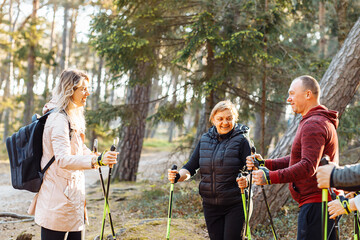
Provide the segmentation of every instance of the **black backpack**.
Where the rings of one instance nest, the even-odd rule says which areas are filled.
[[[42,183],[44,174],[46,171],[54,161],[54,155],[42,171],[41,168],[41,159],[43,154],[42,143],[43,133],[46,120],[52,111],[50,111],[40,117],[40,116],[36,114],[32,117],[32,123],[23,127],[11,136],[6,139],[6,146],[8,153],[10,162],[12,186],[16,189],[27,190],[35,193],[39,191]]]

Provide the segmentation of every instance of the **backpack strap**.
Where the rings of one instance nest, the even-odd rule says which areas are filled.
[[[44,168],[45,169],[41,170],[41,172],[43,175],[46,171],[55,160],[55,156],[54,155]]]
[[[55,160],[55,156],[54,155],[46,165],[42,171],[41,169],[41,174],[43,175]],[[68,120],[69,132],[69,137],[71,141],[71,126],[69,121]],[[62,113],[63,111],[66,116],[67,116],[67,114],[63,109]]]

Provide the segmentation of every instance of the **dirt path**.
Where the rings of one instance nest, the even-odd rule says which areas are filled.
[[[27,209],[31,202],[33,197],[35,194],[30,192],[13,189],[11,185],[10,172],[8,161],[0,161],[0,212],[9,212],[21,215],[27,215]],[[166,169],[173,164],[177,164],[180,166],[184,160],[184,156],[178,155],[171,155],[167,152],[143,152],[139,165],[137,180],[140,181],[146,180],[153,181],[166,181],[164,178],[166,173]],[[16,239],[18,235],[25,231],[28,233],[36,233],[33,239],[39,239],[38,232],[39,234],[40,228],[34,222],[12,223],[8,221],[13,221],[16,219],[10,218],[0,218],[0,230],[1,228],[0,240]],[[99,179],[98,171],[90,170],[86,172],[85,170],[87,191],[92,191],[90,186],[96,184]],[[108,176],[107,168],[103,168],[103,176]]]

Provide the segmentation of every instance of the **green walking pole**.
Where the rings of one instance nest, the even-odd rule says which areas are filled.
[[[241,193],[243,208],[244,216],[245,220],[245,224],[249,223],[248,222],[247,219],[247,215],[246,198],[244,189],[241,188]],[[245,232],[245,235],[248,240],[251,240],[251,232],[249,227],[245,227],[245,228],[247,232]],[[238,178],[241,178],[242,177],[242,173],[239,173],[238,176]]]
[[[358,215],[358,211],[354,211],[354,240],[360,240],[359,231],[359,222]]]
[[[328,215],[328,211],[327,207],[328,201],[328,189],[322,189],[322,238],[323,240],[327,240],[327,231]],[[321,166],[326,165],[327,165],[329,161],[329,157],[327,155],[323,155],[325,156],[321,159],[320,164]]]
[[[170,229],[172,213],[172,206],[173,194],[174,186],[174,182],[171,182],[170,191],[169,203],[168,214],[167,231],[166,240],[170,239]],[[172,170],[177,170],[177,166],[175,165],[173,165],[171,169]]]
[[[246,234],[249,230],[250,232],[249,225],[250,208],[251,195],[252,179],[252,170],[249,170],[250,176],[249,191],[248,195],[247,210],[246,208],[247,212],[247,219],[246,217],[245,221],[246,219],[245,232]],[[249,240],[251,239],[251,235],[250,233],[250,238],[245,237],[245,239]]]

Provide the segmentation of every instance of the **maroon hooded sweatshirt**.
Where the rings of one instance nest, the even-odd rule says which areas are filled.
[[[265,161],[265,166],[270,170],[269,175],[272,184],[279,183],[289,183],[289,189],[293,198],[298,202],[300,208],[303,204],[321,202],[321,190],[317,186],[316,173],[321,159],[325,154],[330,157],[330,161],[338,163],[338,140],[336,130],[338,126],[338,114],[336,111],[328,110],[324,105],[320,105],[311,109],[303,118],[300,122],[292,146],[290,156],[277,159],[269,159]]]

